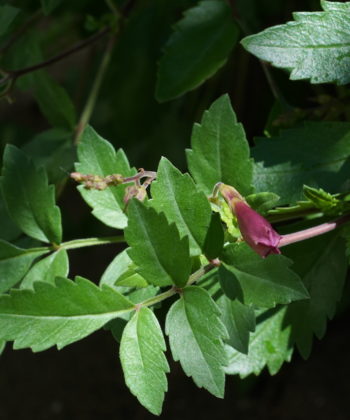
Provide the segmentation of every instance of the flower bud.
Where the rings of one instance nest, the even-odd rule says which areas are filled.
[[[232,187],[221,183],[219,189],[222,195],[236,217],[241,234],[246,243],[257,253],[264,258],[271,254],[279,254],[281,253],[278,247],[281,237],[273,228],[269,222],[247,204],[242,196]]]

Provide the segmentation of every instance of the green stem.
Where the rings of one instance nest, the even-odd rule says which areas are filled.
[[[74,144],[78,144],[80,140],[82,133],[89,122],[95,106],[104,76],[109,64],[111,57],[113,48],[115,41],[115,35],[112,35],[109,40],[106,47],[104,54],[91,90],[84,108],[79,121],[77,125],[74,137]]]
[[[139,308],[145,306],[151,306],[158,303],[172,296],[181,291],[181,289],[174,286],[166,291],[154,297],[148,299],[136,305]],[[196,282],[205,274],[210,271],[217,266],[217,263],[210,263],[204,266],[203,266],[191,275],[187,283],[187,286],[192,284]]]
[[[61,244],[56,246],[55,249],[67,249],[65,250],[80,248],[90,246],[103,245],[115,243],[121,243],[125,242],[124,236],[112,236],[108,237],[103,237],[97,238],[99,237],[90,238],[78,239],[66,242],[61,243]]]

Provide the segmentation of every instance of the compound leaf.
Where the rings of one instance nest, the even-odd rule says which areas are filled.
[[[167,390],[166,372],[169,372],[169,367],[164,354],[166,347],[162,331],[157,319],[151,310],[146,307],[144,307],[135,313],[124,329],[120,344],[120,358],[126,383],[130,390],[146,408],[154,414],[160,415],[164,398],[164,394]]]
[[[192,149],[186,151],[188,164],[191,173],[196,182],[203,191],[207,194],[211,193],[215,184],[220,181],[233,186],[242,194],[246,195],[252,192],[252,179],[253,165],[249,155],[250,154],[249,147],[242,125],[238,123],[228,95],[223,95],[212,104],[209,110],[205,111],[202,120],[201,124],[195,124],[193,128],[191,143]]]
[[[226,364],[226,356],[222,339],[227,338],[227,333],[225,328],[220,319],[220,313],[219,309],[208,293],[202,288],[195,286],[189,286],[184,289],[180,299],[174,303],[167,314],[166,323],[166,332],[169,337],[170,347],[175,361],[180,361],[181,365],[187,376],[191,376],[198,387],[203,387],[216,396],[222,398],[224,394],[225,377],[223,368]]]
[[[57,278],[55,286],[49,283],[41,282],[35,282],[33,286],[34,290],[26,289],[18,290],[12,289],[9,295],[0,296],[0,339],[14,342],[14,348],[19,349],[29,347],[35,352],[44,350],[54,345],[60,348],[85,337],[100,328],[110,320],[133,310],[134,304],[113,289],[107,286],[100,288],[88,280],[78,277],[74,282],[64,278]]]
[[[302,12],[293,14],[294,21],[269,28],[255,35],[248,36],[242,40],[243,46],[251,53],[263,60],[270,62],[277,67],[286,69],[291,72],[290,80],[310,79],[311,83],[324,83],[335,82],[341,85],[350,83],[350,73],[349,69],[350,57],[350,28],[349,3],[339,6],[332,2],[322,2],[325,12]]]

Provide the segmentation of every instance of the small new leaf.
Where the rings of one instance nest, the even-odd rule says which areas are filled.
[[[159,63],[158,79],[156,89],[156,98],[160,101],[166,101],[177,97],[197,87],[214,74],[218,69],[224,65],[238,38],[238,28],[233,18],[231,9],[225,2],[216,0],[205,0],[185,12],[185,17],[175,25],[174,30],[164,50],[164,54]]]
[[[244,243],[232,244],[225,248],[223,259],[227,264],[221,266],[218,271],[224,292],[231,298],[238,298],[243,304],[266,308],[271,308],[278,304],[286,304],[296,300],[306,299],[309,297],[306,289],[298,275],[289,268],[292,263],[291,260],[281,255],[271,255],[266,258],[262,258],[253,251]]]
[[[82,278],[77,278],[75,282],[64,278],[57,278],[55,286],[49,283],[41,282],[33,283],[34,290],[26,289],[19,290],[15,289],[11,290],[9,295],[0,296],[0,340],[14,341],[14,349],[19,349],[29,347],[35,352],[44,350],[54,345],[60,348],[85,337],[100,328],[110,320],[133,310],[134,304],[109,286],[97,287],[94,283]]]
[[[17,284],[24,276],[35,259],[47,252],[46,250],[34,249],[23,249],[15,246],[5,241],[0,240],[0,293],[4,293]]]
[[[228,95],[224,95],[215,101],[208,110],[204,113],[201,124],[194,124],[191,141],[192,149],[186,151],[188,164],[191,173],[196,182],[203,191],[207,194],[211,194],[214,186],[218,182],[222,182],[226,184],[234,186],[242,195],[246,195],[252,192],[252,179],[253,165],[249,155],[250,154],[249,147],[242,125],[237,122],[236,116],[232,108]]]
[[[203,387],[217,397],[223,398],[224,393],[225,375],[223,369],[227,361],[223,341],[227,336],[227,332],[223,324],[220,319],[220,310],[207,292],[202,288],[195,286],[189,286],[184,289],[179,300],[174,303],[167,314],[166,323],[166,333],[169,337],[170,347],[175,361],[180,361],[181,365],[187,376],[191,376],[198,387]]]
[[[152,197],[151,205],[159,212],[164,212],[167,218],[170,223],[174,222],[179,230],[181,237],[187,236],[189,238],[190,254],[194,256],[202,254],[211,221],[211,207],[207,198],[203,192],[199,191],[193,181],[188,174],[183,174],[166,159],[162,157],[157,172],[157,180],[153,182],[151,191]]]
[[[131,248],[128,253],[131,258],[138,267],[138,273],[151,284],[159,286],[175,285],[182,288],[187,282],[190,274],[191,264],[188,241],[187,237],[181,239],[175,224],[169,224],[164,214],[156,212],[153,208],[149,208],[139,201],[134,199],[130,204],[128,210],[129,221],[128,226],[125,231],[125,237]]]
[[[169,372],[169,367],[164,354],[166,347],[162,331],[157,319],[151,310],[146,307],[144,307],[135,313],[124,329],[120,344],[120,358],[126,383],[130,390],[138,399],[142,405],[155,415],[160,415],[164,398],[164,394],[167,390],[167,386],[166,373]]]
[[[78,149],[79,163],[76,164],[76,170],[81,173],[97,175],[103,177],[114,174],[120,174],[126,177],[135,174],[135,170],[131,169],[124,152],[120,149],[116,152],[112,145],[107,141],[98,135],[91,127],[87,127],[82,136]],[[108,226],[120,229],[124,229],[127,224],[127,218],[123,210],[126,206],[123,200],[126,185],[110,186],[103,191],[92,190],[87,190],[83,186],[79,186],[78,188],[83,198],[93,209],[92,213],[95,217]]]
[[[32,160],[26,156],[23,152],[12,145],[7,145],[4,154],[4,163],[1,181],[3,196],[12,219],[20,228],[27,235],[44,242],[52,242],[58,244],[61,242],[62,233],[60,209],[55,205],[55,194],[54,187],[48,184],[47,174],[43,168],[36,168]]]
[[[350,19],[348,2],[339,7],[333,2],[323,1],[322,6],[325,12],[301,12],[292,14],[295,21],[269,28],[255,35],[248,36],[242,40],[243,46],[251,53],[263,60],[270,62],[276,67],[283,68],[291,72],[290,80],[310,79],[311,83],[326,83],[335,82],[340,85],[350,83],[349,61],[350,49]]]

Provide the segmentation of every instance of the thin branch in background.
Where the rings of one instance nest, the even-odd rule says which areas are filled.
[[[116,38],[114,33],[110,38],[102,58],[101,62],[86,103],[83,110],[77,125],[75,131],[73,139],[74,144],[78,144],[80,140],[82,134],[91,117],[102,83],[105,74],[109,64],[113,49]]]

